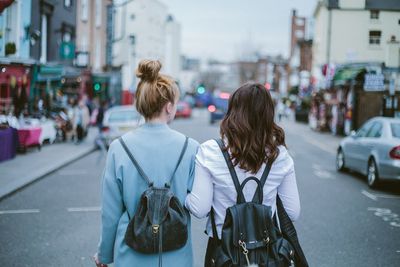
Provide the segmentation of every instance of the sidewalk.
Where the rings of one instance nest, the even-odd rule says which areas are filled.
[[[19,154],[13,159],[0,163],[0,199],[1,199],[12,193],[62,167],[94,151],[95,149],[94,140],[97,134],[97,128],[90,128],[88,135],[83,142],[78,145],[71,142],[65,143],[60,143],[48,145],[44,145],[40,151],[36,148],[28,149],[27,154]]]
[[[284,119],[278,124],[283,127],[285,131],[292,133],[297,133],[301,134],[301,138],[305,140],[306,142],[318,147],[322,150],[331,154],[336,155],[337,149],[341,140],[345,137],[341,136],[335,136],[328,132],[321,132],[313,130],[305,123],[301,123],[288,119]]]

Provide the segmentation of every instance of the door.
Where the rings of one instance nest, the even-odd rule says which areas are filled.
[[[349,168],[360,171],[360,167],[363,156],[362,155],[362,150],[363,152],[362,146],[367,134],[371,128],[373,121],[369,121],[363,125],[352,138],[347,145],[347,147],[345,153],[346,164]]]

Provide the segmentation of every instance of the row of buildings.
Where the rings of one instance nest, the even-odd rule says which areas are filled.
[[[290,20],[291,26],[288,58],[278,57],[259,56],[251,60],[239,61],[234,64],[238,74],[237,79],[240,84],[250,79],[264,83],[275,91],[278,96],[285,97],[292,94],[296,95],[299,108],[298,112],[304,120],[308,120],[310,111],[310,123],[313,128],[324,130],[329,130],[336,134],[349,134],[351,130],[359,128],[361,124],[371,117],[380,115],[387,116],[400,116],[400,1],[396,0],[319,0],[311,17],[302,17],[293,9]]]
[[[134,91],[136,86],[134,71],[138,61],[144,58],[159,58],[164,64],[164,72],[176,77],[180,70],[180,25],[168,11],[167,6],[158,0],[6,0],[0,2],[0,113],[5,114],[14,113],[18,115],[21,111],[36,110],[39,102],[44,104],[46,110],[56,109],[65,105],[71,98],[76,99],[83,98],[105,100],[117,103],[125,101],[124,97],[129,96],[129,90]]]

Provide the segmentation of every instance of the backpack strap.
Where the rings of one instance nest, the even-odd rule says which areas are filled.
[[[271,163],[267,162],[267,163],[264,170],[262,175],[260,179],[261,187],[261,189],[262,191],[265,184],[270,171],[272,166],[272,161]],[[259,194],[259,188],[258,186],[253,197],[252,201],[255,202],[258,194]]]
[[[118,139],[122,146],[132,162],[143,179],[145,180],[149,187],[153,186],[154,183],[150,180],[134,157],[133,155],[128,148],[122,137],[119,137]]]
[[[164,186],[169,188],[177,170],[181,162],[186,151],[188,146],[188,141],[189,139],[186,135],[185,140],[185,142],[181,151],[178,161],[174,170],[169,180]]]
[[[237,202],[243,202],[245,199],[236,173],[233,165],[230,159],[230,157],[228,153],[222,140],[222,139],[218,138],[220,139],[215,139],[221,150],[227,165],[236,190],[238,195],[237,200]]]

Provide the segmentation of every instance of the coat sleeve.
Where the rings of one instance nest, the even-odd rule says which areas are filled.
[[[113,262],[113,251],[117,230],[119,220],[123,213],[124,207],[122,197],[122,188],[121,179],[119,179],[118,171],[115,162],[115,142],[110,147],[107,157],[105,171],[104,169],[102,180],[102,205],[101,212],[102,220],[101,237],[98,249],[99,261],[104,264],[108,264]]]

